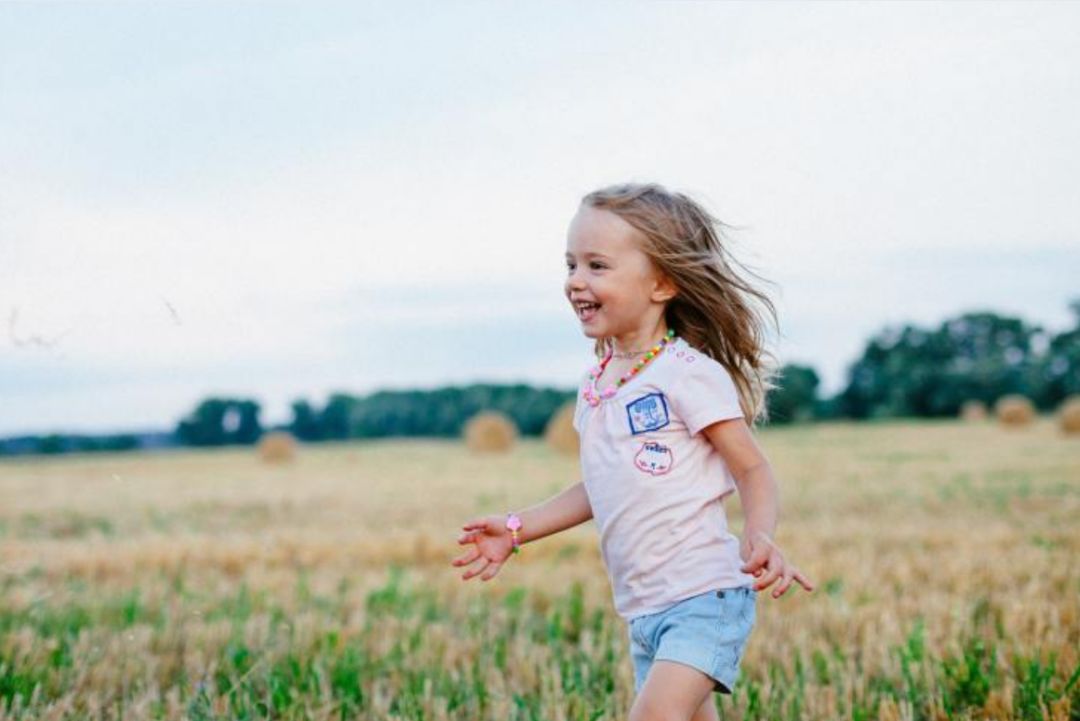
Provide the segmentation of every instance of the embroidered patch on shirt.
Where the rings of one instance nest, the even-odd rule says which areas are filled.
[[[655,475],[662,475],[671,470],[674,461],[671,449],[664,445],[654,442],[645,442],[634,457],[634,464],[640,470]]]
[[[653,431],[667,426],[670,422],[666,400],[662,393],[651,393],[633,401],[626,406],[630,428],[632,435]]]

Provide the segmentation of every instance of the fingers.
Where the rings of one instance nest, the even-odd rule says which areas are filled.
[[[477,544],[457,558],[452,559],[451,564],[455,566],[466,566],[482,559],[482,562],[467,570],[462,576],[462,580],[467,580],[480,574],[482,580],[487,581],[494,577],[501,568],[503,561],[493,561],[480,549],[486,533],[490,529],[489,519],[485,518],[471,520],[463,525],[463,531],[456,540],[460,546],[471,543]]]
[[[791,565],[787,565],[782,575],[781,581],[774,590],[772,594],[773,598],[778,598],[785,593],[794,581],[798,582],[806,591],[812,591],[815,585],[800,571],[795,567]]]
[[[475,547],[463,555],[452,560],[452,565],[458,566],[467,565],[479,558],[481,554],[478,547]]]
[[[496,575],[501,568],[502,564],[501,562],[492,562],[489,563],[486,571],[481,576],[481,581],[488,581]]]
[[[754,585],[755,590],[761,591],[770,585],[783,573],[784,565],[782,556],[778,553],[773,552],[769,557],[765,571]]]
[[[467,580],[481,573],[485,572],[492,563],[492,562],[485,558],[483,564],[474,567],[468,570],[463,574],[462,579]]]
[[[780,582],[773,591],[771,595],[775,598],[778,598],[786,592],[792,581],[795,571],[793,567],[788,566],[782,575]]]
[[[741,571],[752,575],[757,578],[753,585],[754,590],[759,591],[766,589],[780,578],[780,582],[772,592],[773,598],[778,598],[784,594],[794,581],[800,584],[806,591],[814,590],[814,583],[793,565],[786,564],[779,548],[765,532],[756,532],[743,538],[740,547],[740,556],[745,559],[745,549],[750,548],[749,559],[740,567]]]
[[[750,573],[758,576],[758,572],[765,564],[769,560],[770,552],[768,546],[760,546],[753,549],[750,558],[740,569],[745,573]]]
[[[471,530],[482,531],[486,530],[488,523],[486,518],[477,519],[471,520],[463,525],[463,530],[467,531]]]

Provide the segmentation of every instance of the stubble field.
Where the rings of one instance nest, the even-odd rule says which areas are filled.
[[[267,466],[249,449],[0,460],[0,720],[11,719],[625,719],[634,694],[626,628],[614,612],[592,522],[524,547],[492,582],[464,581],[449,561],[463,550],[454,541],[468,517],[526,507],[578,480],[576,461],[529,440],[505,455],[476,456],[454,441],[389,441],[304,447],[292,465]],[[819,585],[811,595],[794,588],[779,601],[763,594],[735,696],[716,698],[723,719],[1080,719],[1080,439],[1065,437],[1045,418],[1025,430],[955,422],[815,425],[759,432],[783,490],[779,544]],[[733,527],[742,527],[738,501],[727,504]]]

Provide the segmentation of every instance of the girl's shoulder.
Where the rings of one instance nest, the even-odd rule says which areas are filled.
[[[674,348],[673,362],[669,364],[669,370],[672,374],[669,399],[692,435],[696,435],[701,429],[716,421],[743,416],[738,392],[732,376],[721,363],[689,344]]]
[[[688,374],[697,375],[702,373],[728,375],[728,371],[723,365],[703,351],[691,345],[680,337],[667,349],[666,353],[673,362],[668,364],[669,370],[680,376]]]
[[[678,395],[690,396],[691,403],[703,397],[714,397],[718,394],[729,400],[737,396],[733,377],[724,365],[701,350],[680,339],[669,349],[671,362],[667,364],[667,385]]]

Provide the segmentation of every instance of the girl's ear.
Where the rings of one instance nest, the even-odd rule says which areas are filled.
[[[661,273],[658,277],[656,284],[652,293],[652,300],[655,302],[668,302],[677,295],[677,287],[670,277],[665,274]]]

